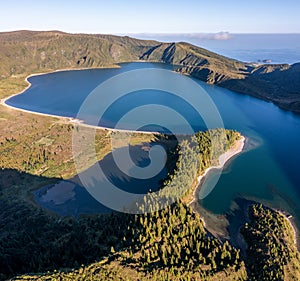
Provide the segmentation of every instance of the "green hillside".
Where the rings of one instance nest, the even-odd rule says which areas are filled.
[[[104,67],[116,67],[119,62],[144,61],[161,62],[180,66],[178,71],[188,74],[208,83],[218,85],[242,93],[251,95],[274,103],[284,109],[300,113],[300,69],[299,64],[289,65],[259,65],[249,64],[230,59],[204,49],[184,42],[176,43],[163,43],[151,40],[140,40],[124,36],[80,34],[70,34],[57,31],[40,32],[26,31],[0,33],[0,80],[14,76],[61,69],[70,69]]]
[[[13,280],[212,280],[292,280],[300,274],[300,260],[294,241],[295,236],[291,227],[282,215],[261,206],[250,207],[249,212],[250,223],[241,229],[249,248],[246,257],[226,240],[221,241],[207,232],[204,222],[195,210],[182,201],[150,214],[135,215],[114,212],[110,214],[84,215],[74,218],[69,216],[60,217],[37,206],[33,199],[32,192],[38,188],[59,181],[48,170],[43,177],[39,172],[40,166],[32,167],[24,172],[13,169],[2,169],[6,165],[3,161],[0,172],[0,209],[1,213],[0,244],[0,281],[18,274],[27,274],[22,276],[14,277]],[[196,134],[196,139],[200,146],[200,155],[195,155],[188,138],[183,147],[186,157],[171,157],[172,162],[176,158],[176,167],[166,181],[172,180],[179,191],[183,190],[191,173],[192,163],[194,159],[193,155],[199,157],[202,172],[222,153],[233,146],[240,135],[233,131],[216,129],[210,132],[201,132]],[[75,128],[57,123],[50,131],[63,137]],[[261,279],[265,271],[258,271],[256,266],[272,266],[276,279]],[[4,151],[9,150],[12,154],[17,148],[18,137],[5,141]],[[214,137],[217,141],[225,136],[227,144],[212,151],[209,147]],[[161,135],[155,139],[165,146],[168,142],[169,136]],[[172,156],[178,150],[172,145],[168,154]],[[29,157],[36,155],[36,151],[24,151]],[[69,167],[60,166],[61,172],[68,171]],[[9,165],[19,167],[18,159]],[[149,205],[153,197],[149,196],[145,205]],[[177,169],[181,165],[190,169]],[[52,149],[54,144],[48,144]]]
[[[248,244],[247,257],[242,257],[239,251],[227,242],[221,242],[217,239],[207,235],[203,222],[198,214],[193,212],[192,209],[181,203],[178,203],[161,211],[150,214],[131,217],[116,215],[112,216],[110,225],[118,224],[114,235],[119,235],[124,223],[130,230],[123,239],[123,246],[127,244],[126,248],[110,248],[110,253],[99,261],[86,265],[79,265],[75,268],[71,269],[56,270],[46,273],[26,275],[13,278],[13,280],[111,280],[117,281],[122,280],[207,280],[213,281],[222,280],[226,281],[239,280],[275,281],[284,280],[299,280],[300,272],[300,259],[293,240],[294,236],[291,227],[282,215],[263,206],[253,205],[249,207],[249,215],[252,222],[243,227],[242,232]]]
[[[27,274],[13,278],[16,280],[229,280],[300,280],[300,262],[293,230],[287,219],[279,213],[259,205],[249,207],[248,223],[241,230],[249,249],[243,254],[226,240],[220,241],[208,232],[200,215],[187,205],[189,200],[183,200],[161,211],[143,215],[130,215],[118,213],[95,215],[83,215],[77,218],[69,217],[62,218],[43,209],[34,202],[32,192],[43,186],[74,176],[76,172],[72,156],[72,134],[75,127],[65,119],[35,115],[14,110],[0,105],[0,274],[0,281],[21,274]],[[300,64],[288,65],[265,65],[257,66],[233,60],[187,43],[166,43],[109,35],[69,34],[57,31],[45,32],[17,31],[0,34],[0,98],[7,97],[24,89],[26,85],[24,79],[28,74],[65,69],[76,69],[98,67],[117,67],[119,62],[142,61],[159,62],[178,65],[177,71],[191,75],[206,82],[271,101],[283,108],[300,113]],[[234,143],[238,134],[227,130],[227,145],[217,148],[218,154],[211,157],[212,153],[208,148],[211,141],[207,133],[199,133],[197,139],[201,144],[200,173],[215,162],[217,157]],[[172,150],[174,172],[167,180],[172,179],[180,192],[185,189],[193,166],[193,157],[182,158]],[[110,131],[98,129],[95,138],[97,158],[100,162],[110,151]],[[157,140],[157,136],[137,133],[132,136],[131,145],[143,145]],[[90,154],[82,155],[82,162],[87,167],[93,165]],[[195,156],[195,152],[187,146],[188,156]],[[187,167],[181,174],[176,172],[180,166]],[[118,138],[127,138],[126,133],[119,133]],[[215,129],[217,138],[220,131]]]
[[[19,32],[0,33],[0,56],[1,60],[0,71],[2,79],[12,75],[23,74],[68,68],[85,68],[109,66],[113,66],[119,62],[139,60],[138,54],[143,52],[156,43],[149,41],[141,41],[125,37],[105,36],[101,35],[69,34],[56,31],[46,32],[18,31]]]

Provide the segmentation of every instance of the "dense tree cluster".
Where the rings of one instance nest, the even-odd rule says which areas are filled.
[[[241,232],[248,244],[247,255],[247,264],[251,280],[277,280],[286,280],[285,267],[297,259],[298,269],[292,274],[299,274],[299,254],[295,248],[292,229],[287,220],[280,214],[260,204],[256,204],[249,207],[249,213],[250,223],[246,223]]]
[[[77,219],[68,217],[64,218],[59,218],[54,216],[50,216],[43,210],[14,201],[9,203],[1,201],[0,208],[0,280],[19,273],[32,272],[43,272],[60,268],[70,268],[77,267],[82,264],[90,263],[110,253],[111,247],[118,248],[126,232],[128,222],[131,218],[125,215],[112,213],[112,214],[88,216],[82,216]]]
[[[31,204],[26,191],[31,183],[42,186],[50,180],[15,171],[3,170],[0,183],[0,194],[2,202],[0,206],[1,215],[0,248],[0,266],[2,276],[9,276],[16,273],[52,270],[56,268],[73,267],[94,261],[121,248],[134,245],[140,247],[141,257],[137,262],[146,265],[152,266],[160,263],[164,266],[187,266],[193,268],[200,264],[210,267],[212,272],[227,266],[236,264],[235,260],[239,260],[238,253],[227,243],[222,246],[217,240],[207,237],[199,217],[194,214],[184,205],[176,205],[150,215],[140,216],[137,220],[136,216],[116,213],[94,216],[82,216],[77,219],[69,218],[58,218],[51,215]],[[185,192],[189,188],[188,184],[193,180],[192,170],[197,171],[195,163],[206,154],[198,155],[190,144],[191,139],[184,141],[180,149],[176,149],[177,142],[170,136],[161,136],[158,141],[169,148],[168,166],[172,183],[168,189],[163,188],[160,195],[167,201],[170,195],[182,196],[181,189]],[[208,136],[213,135],[217,138],[225,132],[221,130],[197,133],[197,141],[202,149],[211,144]],[[171,241],[172,236],[177,242],[172,245],[161,239],[152,244],[156,234],[157,238],[161,235]],[[151,199],[157,204],[151,194],[146,200],[147,205]],[[41,159],[47,157],[47,153],[40,151]],[[222,254],[222,249],[230,254]],[[229,137],[231,131],[226,131]],[[14,140],[8,140],[5,142],[14,142]],[[208,155],[206,159],[212,158]],[[206,160],[208,166],[210,161]],[[135,232],[133,237],[131,231]],[[236,132],[232,135],[236,137]],[[179,244],[183,245],[179,249]],[[38,145],[37,149],[41,149]]]
[[[197,133],[194,137],[185,139],[179,146],[172,136],[160,136],[158,141],[168,148],[168,167],[169,175],[158,194],[150,192],[140,204],[141,211],[152,206],[152,212],[144,214],[136,215],[113,212],[109,214],[59,218],[35,206],[26,192],[28,184],[43,185],[50,180],[11,170],[0,170],[0,279],[27,272],[50,272],[35,277],[40,280],[119,280],[246,280],[248,276],[252,280],[284,280],[286,265],[298,257],[298,253],[292,246],[290,228],[285,219],[272,210],[256,205],[249,208],[250,223],[245,225],[242,232],[248,245],[248,255],[245,266],[239,250],[233,247],[228,241],[222,242],[207,233],[200,215],[180,200],[158,211],[154,211],[169,200],[183,196],[189,189],[191,183],[195,177],[217,161],[218,157],[233,145],[240,135],[233,131],[220,129]],[[194,147],[195,142],[199,146],[200,152]],[[30,277],[25,277],[18,277],[19,281]],[[54,269],[71,268],[59,271]],[[173,145],[167,145],[170,140]]]
[[[199,277],[202,277],[230,267],[242,268],[243,264],[238,250],[231,246],[228,241],[221,243],[218,239],[208,236],[204,228],[203,222],[198,214],[193,212],[191,208],[184,204],[179,202],[158,212],[137,216],[137,226],[132,228],[134,240],[134,244],[133,251],[138,248],[139,254],[130,256],[131,259],[135,259],[141,266],[147,270],[164,267],[171,268],[181,268],[181,270],[193,271],[197,270]]]
[[[180,198],[189,192],[194,181],[200,175],[208,168],[212,165],[218,164],[218,157],[233,146],[237,140],[241,138],[241,136],[238,132],[221,128],[206,131],[204,132],[197,132],[193,137],[187,137],[178,144],[175,149],[169,150],[169,155],[175,154],[177,156],[170,159],[178,160],[171,167],[168,178],[164,182],[163,188],[160,192],[160,197],[164,196],[168,198]],[[164,136],[164,138],[171,138],[168,136]]]

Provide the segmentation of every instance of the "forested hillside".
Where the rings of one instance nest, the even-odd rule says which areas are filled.
[[[167,163],[169,174],[163,183],[171,188],[161,190],[160,196],[184,198],[163,210],[143,215],[128,215],[114,212],[110,214],[61,217],[43,209],[35,202],[32,192],[43,186],[74,176],[76,172],[72,156],[71,137],[74,126],[63,119],[34,115],[0,106],[1,135],[0,142],[0,279],[5,280],[19,274],[28,274],[15,279],[20,280],[299,280],[299,254],[295,246],[293,229],[281,214],[260,205],[249,207],[249,221],[241,230],[248,247],[245,257],[227,241],[220,241],[207,232],[200,214],[188,206],[187,197],[196,176],[202,174],[206,168],[215,164],[219,155],[230,148],[240,136],[233,131],[216,130],[198,133],[193,139],[187,139],[182,148],[169,151],[171,163]],[[29,74],[68,68],[73,69],[100,67],[118,67],[119,62],[142,61],[160,62],[177,65],[176,70],[182,73],[189,74],[206,82],[271,101],[286,109],[300,113],[299,83],[300,65],[254,65],[236,61],[186,43],[165,43],[108,35],[69,34],[57,31],[45,32],[19,31],[0,34],[0,99],[5,98],[22,90],[26,85],[24,78]],[[110,131],[98,129],[95,142],[98,161],[110,152]],[[170,136],[159,136],[136,134],[132,137],[132,145],[140,145],[146,142],[161,141],[166,146]],[[89,162],[89,154],[81,161],[88,166],[94,164]],[[198,143],[200,152],[192,148],[190,141]]]
[[[299,280],[300,266],[299,254],[296,249],[290,227],[283,216],[276,212],[261,206],[253,205],[249,208],[251,224],[246,223],[242,231],[249,248],[246,257],[242,257],[239,250],[230,245],[228,241],[222,242],[207,234],[200,216],[189,207],[182,203],[177,203],[161,211],[150,214],[131,217],[115,215],[110,220],[118,225],[116,233],[122,233],[121,228],[125,227],[124,235],[117,247],[111,242],[111,247],[106,257],[95,263],[88,265],[78,265],[76,269],[65,269],[46,274],[26,275],[12,279],[15,280],[158,280],[264,280],[268,281],[291,280]],[[117,241],[117,236],[112,237]]]
[[[261,276],[257,268],[257,262],[270,262],[274,275],[284,279],[273,280],[292,280],[291,275],[299,266],[298,254],[294,244],[292,230],[281,215],[262,207],[253,207],[249,212],[252,223],[246,224],[242,231],[249,246],[248,257],[243,257],[238,249],[234,247],[226,240],[222,242],[207,232],[203,221],[198,213],[181,200],[159,211],[140,215],[133,215],[114,212],[101,215],[82,215],[78,218],[66,217],[59,217],[42,209],[34,203],[30,194],[36,188],[57,180],[53,178],[48,179],[19,172],[15,170],[2,170],[0,180],[1,219],[0,244],[0,256],[1,280],[19,273],[32,273],[32,274],[15,278],[17,280],[97,280],[245,280],[249,277]],[[165,184],[173,181],[172,188],[177,196],[190,191],[184,185],[192,170],[181,169],[181,166],[191,165],[190,161],[194,161],[193,155],[199,159],[199,173],[214,163],[219,155],[231,147],[240,136],[237,132],[219,129],[206,132],[197,133],[194,139],[188,138],[183,147],[174,150],[173,139],[170,153],[175,152],[180,154],[169,159],[177,161],[173,172],[166,180]],[[259,257],[257,247],[269,247],[274,244],[275,250],[270,248],[270,252],[275,254],[273,260],[267,256]],[[190,141],[198,141],[200,154],[193,154],[193,146],[189,146]],[[166,146],[170,136],[161,134],[157,139]],[[144,205],[151,205],[156,197],[150,194]],[[160,196],[168,196],[175,194],[161,191]],[[262,230],[262,240],[258,242],[257,233]],[[180,156],[184,149],[189,152],[186,157]],[[269,254],[263,250],[262,255]],[[212,143],[220,144],[212,147]]]
[[[88,264],[106,256],[113,251],[124,251],[129,255],[126,259],[126,264],[130,264],[133,258],[137,270],[139,267],[156,268],[175,266],[185,268],[189,266],[190,271],[197,270],[203,266],[203,274],[214,274],[222,270],[226,267],[224,263],[234,268],[237,264],[242,267],[237,250],[226,243],[225,249],[231,253],[232,258],[221,257],[222,244],[216,239],[208,237],[199,216],[183,203],[179,203],[160,211],[149,214],[137,216],[118,213],[91,216],[83,215],[78,218],[67,217],[61,218],[42,209],[34,203],[31,191],[39,187],[57,181],[54,177],[48,178],[14,170],[2,169],[0,176],[1,223],[0,240],[0,264],[2,279],[17,273],[34,272],[42,272],[62,268],[75,268],[83,264]],[[202,162],[201,166],[202,172],[217,159],[219,155],[231,147],[240,136],[237,132],[221,129],[197,133],[196,138],[199,144],[200,154],[194,154]],[[190,165],[193,157],[170,157],[170,161],[176,160],[175,170],[171,172],[166,182],[172,181],[171,193],[162,191],[160,195],[168,200],[169,194],[178,198],[189,191],[187,179],[191,176],[190,169],[180,169],[180,166]],[[193,147],[189,147],[190,141],[188,137],[186,144],[181,150],[173,149],[173,139],[171,149],[178,154],[183,148],[192,153]],[[178,249],[177,257],[173,252],[176,240],[186,247]],[[157,139],[166,146],[170,137],[161,135]],[[213,143],[223,143],[217,147],[211,147]],[[209,247],[217,249],[210,253]],[[204,259],[200,259],[200,248]],[[228,141],[221,142],[221,137]],[[33,167],[29,173],[34,173]],[[163,249],[167,249],[162,256]],[[150,195],[147,200],[152,200]],[[16,148],[12,145],[11,150]]]

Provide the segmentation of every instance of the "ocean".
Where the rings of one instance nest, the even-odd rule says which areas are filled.
[[[270,63],[285,63],[292,64],[300,62],[300,34],[239,34],[222,33],[212,34],[202,34],[131,34],[131,36],[141,39],[152,39],[165,42],[187,42],[192,44],[231,58],[246,62],[263,62],[264,60]]]

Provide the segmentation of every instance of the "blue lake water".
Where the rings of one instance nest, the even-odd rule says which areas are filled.
[[[248,138],[247,150],[232,161],[223,172],[215,188],[201,203],[207,209],[216,214],[225,214],[231,207],[232,201],[238,196],[254,199],[263,202],[267,201],[276,208],[283,208],[295,216],[299,226],[300,218],[300,175],[299,170],[300,148],[300,116],[282,110],[270,103],[214,86],[207,85],[200,81],[192,79],[206,90],[216,106],[223,120],[225,128],[238,130]],[[71,117],[75,117],[78,110],[85,97],[100,83],[108,78],[123,72],[139,68],[158,68],[163,67],[167,69],[172,67],[159,64],[145,63],[127,63],[120,68],[112,69],[99,69],[76,71],[65,71],[32,77],[28,80],[33,84],[27,91],[10,99],[6,102],[13,106],[40,112]],[[128,99],[115,104],[114,110],[110,111],[101,125],[113,126],[118,119],[131,108],[146,103],[156,102],[160,104],[169,105],[182,114],[197,127],[202,128],[202,122],[194,111],[186,104],[182,105],[181,100],[167,93],[148,90],[144,90],[128,95]],[[71,180],[67,186],[64,193],[57,197],[57,193],[51,194],[51,186],[37,192],[36,199],[46,207],[64,215],[68,213],[65,209],[76,205],[77,213],[96,212],[97,208],[92,207],[95,202],[88,207],[80,207],[87,199],[78,190],[79,186]],[[214,177],[213,171],[205,182],[204,189]],[[188,78],[178,74],[178,81]],[[159,183],[159,177],[154,180],[154,185]],[[128,126],[130,130],[130,124],[123,124]],[[48,192],[48,197],[43,197]],[[128,186],[132,183],[128,181]],[[80,202],[80,198],[85,198]]]
[[[70,179],[59,181],[58,183],[45,186],[34,192],[35,200],[44,207],[62,216],[70,215],[76,217],[81,214],[90,214],[111,212],[111,209],[100,203],[94,198],[90,194],[82,185],[78,176],[76,176]],[[150,189],[155,192],[162,184],[161,180],[165,178],[167,174],[165,169],[163,169],[158,173],[151,177],[144,179],[139,179],[131,177],[125,172],[119,169],[114,160],[112,153],[110,153],[100,161],[100,165],[106,177],[97,180],[97,186],[103,188],[109,188],[107,179],[121,190],[138,194],[146,194]],[[138,145],[130,147],[130,152],[133,162],[140,167],[144,167],[149,165],[148,146],[144,145]],[[81,173],[83,175],[88,173],[98,165],[96,164]],[[124,148],[118,148],[114,152],[124,153]],[[130,165],[127,165],[128,170],[130,170]]]

